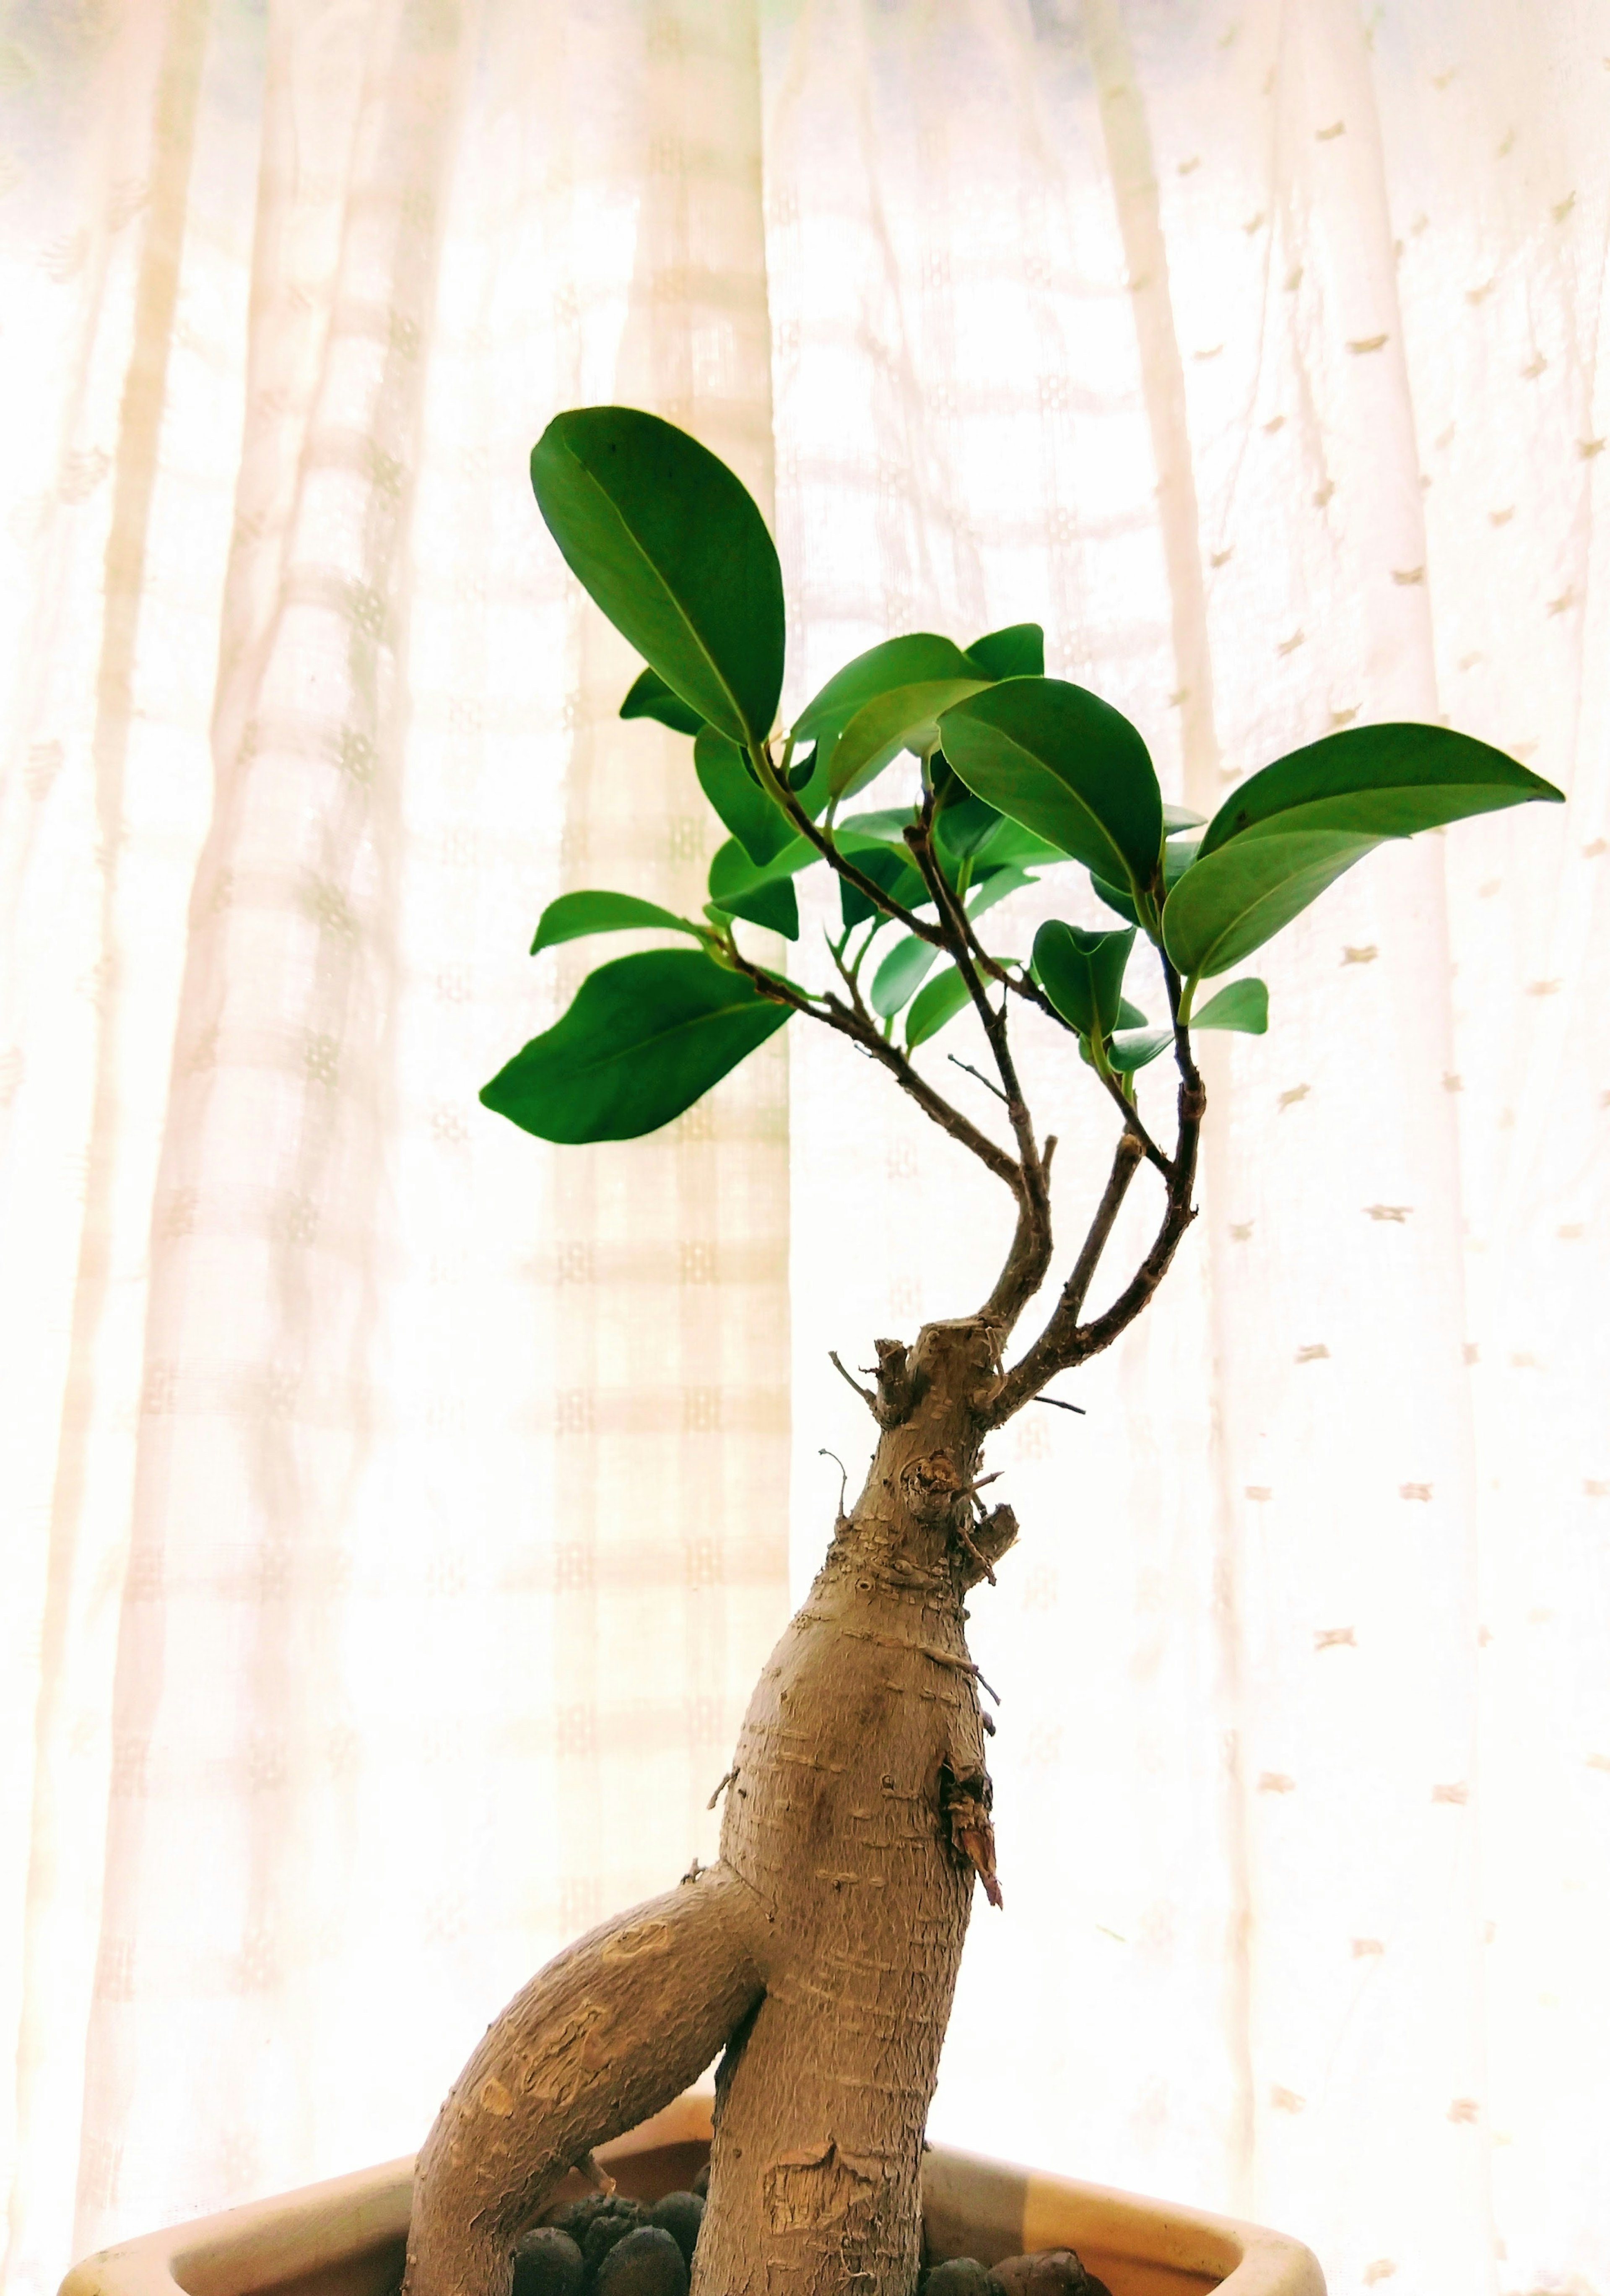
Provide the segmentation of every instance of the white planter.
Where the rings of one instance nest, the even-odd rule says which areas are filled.
[[[935,2259],[967,2253],[990,2265],[1006,2256],[1048,2248],[1072,2248],[1115,2296],[1203,2296],[1217,2287],[1227,2296],[1326,2296],[1318,2262],[1299,2242],[1251,2225],[935,2146],[924,2158],[924,2205],[929,2255]],[[406,2159],[125,2242],[79,2262],[62,2284],[61,2296],[389,2296],[400,2278],[410,2201],[413,2161]],[[706,2158],[711,2133],[711,2097],[694,2092],[598,2153],[624,2193],[646,2201],[686,2185]],[[587,2187],[573,2177],[554,2201],[579,2196]]]

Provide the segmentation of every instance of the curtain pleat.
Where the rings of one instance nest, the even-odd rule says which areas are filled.
[[[484,1113],[476,1091],[600,960],[583,947],[523,955],[554,892],[609,884],[696,913],[717,835],[677,736],[616,712],[637,665],[565,573],[531,504],[525,458],[559,406],[621,400],[684,422],[742,472],[778,533],[792,618],[784,715],[849,654],[894,630],[1045,623],[1048,662],[1135,718],[1171,799],[1204,813],[1269,758],[1352,723],[1443,718],[1532,763],[1571,797],[1374,856],[1260,956],[1271,1031],[1213,1043],[1199,1220],[1144,1323],[991,1447],[1025,1535],[969,1630],[1000,1704],[993,1763],[1006,1910],[974,1923],[932,2120],[936,2137],[1277,2222],[1318,2249],[1333,2289],[1610,2289],[1602,2155],[1610,2045],[1610,1489],[1604,1301],[1610,1002],[1602,327],[1610,75],[1578,10],[1447,0],[111,0],[95,11],[20,0],[0,28],[0,339],[7,421],[0,544],[0,2012],[6,2289],[46,2296],[73,2256],[121,2235],[408,2149],[489,2014],[567,1937],[714,1853],[716,1786],[756,1669],[814,1566],[872,1431],[828,1361],[982,1298],[1010,1226],[1006,1201],[834,1041],[794,1025],[701,1106],[647,1142],[554,1152]],[[1064,1250],[1111,1153],[1105,1105],[1048,1033],[1022,1049],[1056,1158]],[[1009,954],[1051,913],[1099,924],[1097,904],[1054,882],[998,925]],[[976,1094],[965,1018],[932,1052],[956,1095]],[[1112,1280],[1146,1233],[1143,1182],[1111,1248]],[[805,879],[802,964],[837,906]]]

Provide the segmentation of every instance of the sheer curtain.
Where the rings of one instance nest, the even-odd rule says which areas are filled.
[[[1272,1031],[1216,1052],[1202,1215],[1158,1308],[1072,1390],[1086,1418],[1035,1409],[997,1447],[1026,1537],[972,1629],[1002,1705],[995,1764],[1006,1913],[976,1921],[932,2127],[936,2136],[1277,2221],[1317,2247],[1335,2289],[1606,2291],[1610,2038],[1610,1344],[1606,1335],[1607,581],[1597,558],[1610,415],[1597,362],[1610,192],[1610,70],[1588,14],[1561,4],[1131,0],[18,0],[0,32],[5,752],[0,793],[0,2023],[18,2068],[0,2108],[9,2288],[47,2292],[74,2255],[143,2227],[409,2149],[485,2018],[565,1936],[711,1853],[715,1785],[755,1668],[820,1549],[866,1424],[826,1356],[971,1303],[1005,1237],[1004,1206],[834,1046],[790,1032],[655,1141],[554,1157],[477,1110],[479,1083],[564,1004],[587,957],[522,955],[542,901],[567,883],[695,900],[711,840],[679,743],[613,715],[634,665],[561,573],[524,482],[529,444],[557,406],[616,397],[683,421],[737,465],[776,522],[793,618],[786,701],[889,629],[1045,621],[1051,668],[1099,687],[1142,726],[1171,794],[1209,812],[1242,773],[1335,725],[1441,716],[1535,764],[1572,798],[1374,858],[1268,952]],[[1031,1040],[1071,1231],[1108,1131],[1075,1063]]]

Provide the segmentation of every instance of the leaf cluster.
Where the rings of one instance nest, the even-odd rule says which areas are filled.
[[[1007,1041],[1010,1009],[1024,1002],[1069,1033],[1122,1119],[1111,1180],[1049,1324],[1000,1383],[995,1424],[1053,1374],[1110,1341],[1151,1296],[1187,1222],[1203,1095],[1191,1044],[1198,1029],[1266,1030],[1269,999],[1263,981],[1244,974],[1198,1003],[1199,989],[1243,964],[1359,860],[1386,840],[1561,792],[1497,749],[1443,726],[1403,723],[1346,729],[1277,759],[1240,784],[1211,821],[1165,804],[1144,737],[1121,712],[1077,684],[1047,676],[1039,626],[1020,623],[960,644],[929,631],[885,639],[844,665],[781,727],[786,628],[778,557],[758,507],[727,466],[677,427],[635,409],[592,406],[556,416],[531,455],[537,504],[566,562],[645,663],[620,709],[691,738],[693,775],[726,833],[710,865],[702,914],[685,917],[629,892],[599,890],[562,894],[541,915],[532,953],[596,933],[659,931],[673,941],[605,963],[587,976],[561,1020],[524,1046],[482,1090],[482,1102],[539,1137],[564,1144],[639,1136],[673,1120],[796,1014],[827,1025],[853,1043],[1011,1189],[1019,1214],[1013,1250],[984,1312],[1004,1333],[1045,1276],[1050,1259],[1049,1140],[1038,1141]],[[1088,1325],[1078,1322],[1093,1269],[1140,1161],[1162,1175],[1168,1201],[1157,1240],[1114,1306]],[[1079,869],[1120,925],[1094,932],[1057,917],[1039,925],[1027,962],[991,950],[984,920],[1047,872]],[[946,1099],[912,1057],[970,1006],[983,1028],[996,1080],[972,1070],[1006,1108],[1011,1150]],[[841,926],[827,938],[834,982],[815,988],[739,940],[740,922],[799,942],[798,876],[823,865],[836,877]],[[1171,1052],[1179,1075],[1177,1142],[1165,1154],[1139,1117],[1135,1074]],[[921,795],[910,805],[847,810],[902,753],[920,760]],[[1138,951],[1156,969],[1165,1009],[1154,1022],[1125,991]]]
[[[543,1138],[566,1142],[634,1136],[670,1121],[813,997],[739,957],[735,919],[798,939],[797,875],[810,866],[838,866],[844,935],[867,928],[855,965],[889,925],[903,926],[871,971],[865,1003],[883,1033],[909,1053],[938,1034],[972,1001],[967,979],[940,926],[940,901],[908,842],[924,808],[841,814],[902,751],[923,759],[931,857],[964,921],[964,947],[986,913],[1054,866],[1079,865],[1128,928],[1094,933],[1057,920],[1040,926],[1028,968],[996,957],[987,972],[1034,999],[1078,1036],[1087,1062],[1121,1086],[1186,1029],[1265,1029],[1269,999],[1261,981],[1242,979],[1196,1007],[1196,985],[1241,964],[1377,844],[1474,814],[1559,792],[1492,747],[1438,726],[1396,724],[1345,730],[1289,754],[1242,783],[1211,822],[1165,806],[1143,736],[1116,709],[1075,684],[1045,676],[1041,631],[1030,623],[988,634],[966,646],[920,631],[877,644],[839,669],[779,735],[775,721],[784,672],[785,613],[778,556],[757,505],[728,467],[678,427],[631,408],[589,407],[558,415],[532,451],[531,479],[541,513],[572,571],[646,662],[620,709],[692,736],[694,776],[727,835],[711,864],[703,918],[687,919],[630,894],[600,890],[563,894],[542,915],[532,951],[583,935],[652,929],[690,939],[694,947],[631,955],[592,973],[559,1023],[523,1048],[484,1090],[486,1103]],[[1137,939],[1150,944],[1178,984],[1166,1021],[1154,1027],[1122,991]]]

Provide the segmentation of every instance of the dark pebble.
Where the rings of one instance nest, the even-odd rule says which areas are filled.
[[[679,2191],[666,2194],[649,2210],[647,2221],[666,2230],[675,2239],[690,2272],[694,2247],[698,2235],[704,2206],[703,2198],[691,2191]]]
[[[580,2296],[585,2276],[581,2250],[568,2232],[553,2226],[543,2226],[523,2235],[513,2249],[513,2296]]]
[[[707,2162],[696,2174],[692,2182],[691,2189],[695,2195],[702,2199],[707,2196],[710,2179],[710,2168]]]
[[[1076,2253],[1070,2250],[1053,2250],[1004,2259],[994,2267],[994,2275],[1008,2296],[1108,2296],[1102,2284],[1086,2271]]]
[[[991,2272],[973,2258],[960,2257],[949,2259],[931,2268],[924,2284],[924,2296],[1002,2296],[1001,2285]]]
[[[595,2192],[556,2210],[550,2219],[552,2225],[567,2232],[579,2243],[582,2242],[594,2219],[605,2206],[610,2196]]]
[[[596,2296],[687,2296],[688,2273],[679,2245],[670,2233],[659,2226],[645,2225],[625,2234],[607,2252],[598,2268],[595,2283]]]
[[[604,2259],[620,2241],[644,2225],[646,2214],[638,2202],[618,2194],[606,2200],[594,2216],[580,2243],[589,2286],[595,2283]]]

